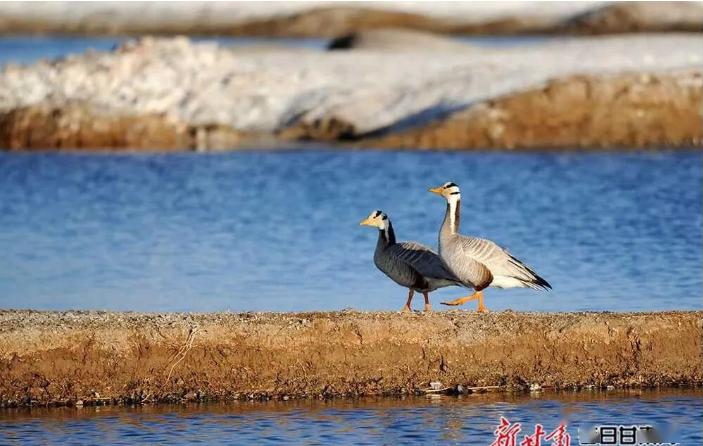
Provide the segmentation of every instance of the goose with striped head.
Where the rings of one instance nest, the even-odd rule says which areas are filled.
[[[449,182],[428,191],[444,197],[447,203],[445,216],[439,234],[439,254],[447,269],[459,279],[464,287],[476,290],[472,295],[441,303],[448,305],[460,305],[471,300],[478,300],[478,312],[486,312],[482,290],[488,287],[505,288],[525,287],[535,289],[551,289],[550,284],[522,262],[513,256],[508,251],[489,240],[459,234],[461,196],[460,189],[455,183]]]
[[[396,283],[410,290],[403,311],[411,311],[411,302],[415,291],[423,294],[425,302],[424,311],[431,311],[431,305],[429,301],[429,293],[439,288],[454,285],[460,285],[459,280],[449,272],[437,254],[428,247],[416,242],[397,242],[392,224],[387,215],[379,210],[375,210],[359,224],[378,228],[378,239],[374,255],[374,262],[378,269]]]

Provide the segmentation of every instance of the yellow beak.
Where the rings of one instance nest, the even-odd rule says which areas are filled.
[[[441,186],[439,187],[429,189],[429,193],[430,192],[434,193],[438,195],[442,195],[442,191],[443,189]]]
[[[359,223],[362,226],[373,226],[373,221],[369,218],[367,218],[363,220]]]

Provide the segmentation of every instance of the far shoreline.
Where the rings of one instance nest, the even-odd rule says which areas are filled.
[[[637,35],[594,37],[523,47],[487,48],[430,35],[416,35],[391,30],[360,36],[371,46],[329,51],[295,50],[279,47],[251,51],[184,38],[144,38],[128,41],[111,51],[90,52],[20,66],[8,65],[0,71],[0,151],[116,150],[174,152],[211,152],[271,146],[284,147],[313,143],[337,148],[463,151],[578,151],[615,152],[646,149],[682,150],[703,148],[703,73],[698,49],[703,42],[701,34]],[[409,81],[404,66],[428,66]]]
[[[388,147],[361,146],[348,144],[313,142],[297,142],[291,143],[281,142],[273,145],[251,145],[204,151],[192,149],[175,150],[154,148],[148,149],[122,148],[43,148],[28,150],[0,150],[0,154],[29,156],[36,155],[99,156],[167,156],[174,155],[217,156],[233,154],[282,154],[323,152],[330,153],[397,153],[420,154],[492,155],[527,156],[544,154],[549,155],[577,155],[590,156],[595,155],[666,154],[703,154],[703,146],[692,145],[684,146],[672,146],[668,145],[633,147],[603,147],[596,150],[573,147],[535,147],[516,150],[512,149],[480,147],[468,149]]]
[[[703,396],[703,385],[671,387],[587,388],[576,390],[563,389],[517,390],[502,389],[498,390],[432,393],[420,392],[409,394],[369,395],[353,396],[318,395],[294,396],[254,396],[244,395],[237,399],[212,399],[205,395],[189,395],[189,398],[171,399],[157,401],[150,399],[143,400],[126,398],[89,398],[85,400],[57,400],[41,403],[22,401],[3,401],[0,405],[0,418],[9,413],[31,413],[64,409],[113,409],[138,408],[157,411],[174,407],[199,409],[218,408],[254,410],[285,409],[323,405],[340,406],[350,404],[373,407],[382,406],[433,404],[438,399],[449,402],[502,402],[507,400],[519,402],[532,400],[587,401],[607,399],[679,396]]]

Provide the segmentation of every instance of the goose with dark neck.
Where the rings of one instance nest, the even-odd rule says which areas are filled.
[[[395,234],[392,223],[386,214],[378,210],[373,212],[359,224],[378,228],[378,238],[374,255],[374,265],[393,281],[409,290],[408,298],[402,311],[410,311],[414,292],[419,292],[423,294],[425,301],[425,311],[430,311],[429,293],[439,288],[458,284],[457,280],[446,268],[437,254],[428,247],[416,242],[396,242]]]
[[[448,305],[460,305],[470,300],[478,300],[478,312],[487,312],[483,299],[482,290],[488,287],[506,288],[523,287],[538,289],[551,289],[551,285],[529,267],[492,241],[460,234],[461,193],[459,187],[454,182],[450,182],[429,191],[446,198],[447,206],[444,219],[439,232],[439,255],[448,270],[458,278],[463,286],[476,290],[472,295],[441,303]]]
[[[395,233],[391,221],[388,219],[386,219],[386,224],[383,230],[379,228],[379,235],[377,243],[377,249],[383,249],[396,243]]]

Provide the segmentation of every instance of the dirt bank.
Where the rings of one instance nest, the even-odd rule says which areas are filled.
[[[576,76],[549,81],[544,87],[515,93],[473,105],[444,119],[404,131],[393,132],[378,138],[365,138],[360,144],[378,147],[446,149],[498,148],[507,149],[564,149],[639,149],[645,147],[661,148],[668,147],[676,148],[703,147],[703,71],[690,71],[681,73],[661,74],[626,74],[614,76]]]
[[[440,382],[442,388],[498,386],[502,389],[579,388],[586,386],[646,387],[650,386],[703,385],[703,365],[701,361],[702,312],[628,313],[564,313],[556,314],[504,312],[481,315],[471,312],[454,311],[430,314],[412,314],[352,312],[281,314],[274,313],[152,314],[93,312],[59,312],[1,311],[0,316],[0,399],[3,405],[42,404],[90,404],[95,402],[317,397],[414,393],[430,388],[430,382]]]
[[[326,116],[308,122],[303,120],[282,130],[271,133],[247,133],[225,125],[192,125],[161,114],[131,115],[103,114],[88,104],[72,104],[58,108],[43,104],[24,107],[0,114],[0,147],[9,150],[158,150],[213,150],[252,146],[273,146],[300,141],[352,144],[357,147],[410,148],[453,150],[487,149],[510,150],[530,149],[639,150],[643,148],[703,148],[703,71],[688,71],[677,73],[653,74],[646,73],[605,76],[583,75],[551,80],[542,87],[517,92],[477,103],[440,119],[404,128],[400,126],[359,134],[354,124],[334,115]]]
[[[60,150],[71,150],[160,151],[177,151],[219,148],[235,148],[251,142],[257,144],[276,144],[271,135],[248,135],[233,128],[221,125],[191,125],[161,114],[149,114],[137,115],[116,113],[107,114],[86,103],[76,102],[59,107],[48,104],[39,104],[16,109],[0,114],[0,149],[12,151],[25,151],[55,149]]]

